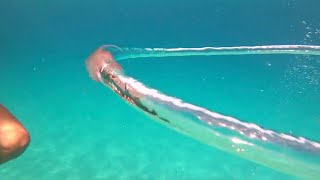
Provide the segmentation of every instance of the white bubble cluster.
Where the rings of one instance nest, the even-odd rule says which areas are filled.
[[[320,60],[319,56],[299,55],[295,56],[295,60],[292,64],[288,65],[288,67],[285,73],[284,83],[287,90],[292,93],[296,93],[303,94],[307,88],[308,92],[311,90],[318,94],[320,90],[319,86],[320,84]],[[316,29],[313,24],[309,23],[306,21],[301,21],[301,23],[304,27],[305,31],[303,39],[301,42],[303,44],[308,45],[312,44],[316,42],[320,42],[320,26]]]

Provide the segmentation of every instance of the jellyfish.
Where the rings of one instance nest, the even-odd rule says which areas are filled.
[[[307,55],[320,56],[320,46],[298,45],[280,45],[258,46],[185,48],[121,48],[111,45],[105,45],[100,47],[87,58],[86,63],[86,67],[91,78],[103,84],[111,89],[133,107],[135,107],[158,122],[166,126],[201,142],[221,150],[287,174],[306,179],[315,179],[319,178],[320,163],[320,143],[316,141],[303,137],[299,137],[263,128],[256,124],[218,113],[213,110],[183,101],[183,100],[163,93],[156,89],[149,87],[136,79],[127,75],[117,61],[145,57],[199,56],[232,55],[267,54],[284,54]]]

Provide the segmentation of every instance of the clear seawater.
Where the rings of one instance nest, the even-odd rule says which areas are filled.
[[[296,178],[210,147],[178,133],[158,123],[138,112],[101,84],[90,80],[84,66],[85,58],[102,44],[113,44],[123,47],[188,47],[290,44],[305,44],[320,45],[320,15],[318,11],[320,5],[318,1],[278,0],[242,1],[202,0],[198,1],[182,0],[135,1],[105,0],[84,1],[60,0],[53,1],[27,0],[17,1],[1,0],[0,5],[0,102],[7,106],[21,121],[31,133],[32,141],[26,152],[15,160],[0,166],[0,180],[181,180],[200,180],[277,179],[296,180]],[[256,55],[254,56],[229,56],[132,59],[120,61],[126,72],[150,86],[189,102],[280,132],[301,136],[320,141],[320,57],[285,55]]]

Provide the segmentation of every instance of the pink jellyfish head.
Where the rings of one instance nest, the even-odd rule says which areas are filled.
[[[107,67],[110,68],[114,68],[121,69],[121,66],[115,62],[115,61],[113,58],[111,53],[105,50],[105,48],[109,45],[104,45],[100,47],[88,57],[86,61],[86,65],[87,71],[88,71],[91,78],[96,81],[101,82],[101,73],[102,69]]]

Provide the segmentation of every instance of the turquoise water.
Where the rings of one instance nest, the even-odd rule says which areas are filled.
[[[185,47],[284,44],[307,44],[320,45],[320,17],[317,12],[316,1],[305,3],[288,0],[284,1],[239,2],[207,1],[193,2],[176,0],[152,2],[142,1],[97,1],[93,2],[57,1],[53,2],[31,1],[14,2],[4,1],[0,2],[1,22],[0,83],[0,102],[6,105],[24,124],[32,136],[32,143],[23,156],[0,167],[0,180],[27,180],[31,179],[48,180],[66,179],[71,180],[138,179],[183,179],[187,180],[236,179],[297,179],[297,178],[239,158],[198,142],[161,125],[135,110],[125,103],[107,88],[90,80],[84,66],[84,60],[95,49],[102,44],[115,44],[121,47]],[[316,57],[285,55],[259,55],[255,56],[241,56],[158,58],[123,60],[121,64],[128,74],[153,87],[189,102],[275,130],[320,141],[320,114],[318,110],[320,106],[320,59]]]

